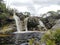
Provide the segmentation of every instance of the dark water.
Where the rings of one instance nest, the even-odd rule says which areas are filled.
[[[28,42],[28,40],[32,38],[36,38],[37,40],[38,41],[39,41],[44,33],[38,32],[31,32],[29,33],[18,33],[12,34],[8,36],[2,37],[0,37],[0,44],[5,45],[28,45],[29,40]]]

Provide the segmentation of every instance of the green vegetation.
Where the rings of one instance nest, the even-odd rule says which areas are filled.
[[[29,41],[29,45],[40,45],[40,44],[36,42],[35,38],[31,38]]]
[[[13,22],[13,17],[12,19],[13,13],[13,9],[9,8],[10,7],[6,8],[6,6],[3,1],[4,0],[0,0],[0,27],[2,27],[7,24],[11,24],[9,23]],[[46,12],[51,14],[52,15],[46,18],[42,18],[44,17],[42,15],[41,19],[45,25],[47,29],[51,29],[53,25],[54,26],[55,25],[55,21],[58,19],[60,19],[60,13],[59,15],[60,11],[60,10],[57,10],[57,12],[53,11]],[[31,27],[36,27],[36,26],[38,23],[39,22],[35,20],[38,20],[36,19],[32,17],[31,19],[30,17],[30,21],[32,21],[31,24],[29,23],[28,25],[32,25],[29,27],[33,26]],[[31,15],[30,12],[22,12],[23,14],[23,16],[21,16],[21,19],[25,19],[27,17]],[[46,14],[42,14],[45,16],[46,16]],[[20,14],[21,13],[17,14],[20,15]],[[35,23],[34,25],[32,24]],[[17,11],[17,13],[18,13],[18,12]]]
[[[42,17],[42,19],[41,19],[45,25],[47,29],[51,29],[56,23],[56,21],[60,19],[60,11],[58,9],[57,12],[53,11],[49,11],[46,13],[42,15]],[[45,16],[47,16],[46,18],[43,18]],[[46,15],[51,15],[49,16]]]
[[[6,6],[3,1],[4,0],[1,0],[0,3],[0,27],[4,26],[6,23],[7,25],[9,21],[7,20],[12,20],[9,18],[11,18],[13,13],[13,9],[10,9],[6,8]]]
[[[60,29],[57,29],[53,31],[47,31],[47,33],[45,33],[42,39],[41,40],[41,41],[46,43],[46,45],[60,45]]]
[[[33,38],[29,40],[29,44],[32,45],[33,45],[34,41],[34,38]]]
[[[11,30],[5,30],[5,29],[10,28],[8,27],[9,25],[11,25],[10,27],[12,27],[12,25],[11,24],[15,21],[13,20],[12,16],[13,16],[13,9],[10,8],[6,8],[6,5],[4,4],[3,0],[0,0],[0,29],[1,27],[3,28],[3,31],[1,30],[3,33],[6,32],[6,33],[13,32],[13,31],[11,31],[12,29]],[[41,40],[42,42],[46,43],[46,45],[60,45],[60,29],[57,29],[53,31],[51,30],[51,31],[47,31],[47,33],[45,33]],[[41,19],[47,28],[47,29],[51,29],[56,23],[55,23],[56,20],[60,19],[60,10],[57,10],[57,12],[54,11],[50,11],[46,13],[50,13],[51,15],[49,17],[43,18],[43,16],[41,17]],[[33,27],[33,28],[36,27],[40,23],[38,22],[38,18],[34,18],[33,17],[28,20],[28,27],[31,28]],[[21,18],[21,20],[24,20],[25,18],[30,16],[30,13],[29,12],[24,12],[23,15],[20,17]],[[32,45],[34,43],[34,39],[33,38],[29,40],[30,45]],[[45,16],[46,14],[43,14]],[[37,43],[36,45],[38,45]],[[19,14],[20,15],[20,14]],[[39,17],[40,18],[40,17]],[[7,25],[8,25],[8,26]],[[29,26],[30,26],[30,27]],[[15,29],[14,29],[15,30]],[[5,31],[4,30],[5,30]]]
[[[28,23],[27,28],[28,26],[28,30],[33,30],[33,28],[34,28],[38,29],[37,25],[39,25],[39,20],[37,18],[33,17],[29,17],[28,21],[27,25]]]

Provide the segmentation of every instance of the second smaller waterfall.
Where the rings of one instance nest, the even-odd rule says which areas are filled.
[[[27,22],[29,17],[27,17],[27,19],[26,17],[24,21],[25,25],[25,31],[28,31],[27,26]]]
[[[39,24],[42,28],[43,26],[46,31],[47,29],[41,20],[39,20]]]

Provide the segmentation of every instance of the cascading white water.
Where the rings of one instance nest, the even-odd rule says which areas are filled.
[[[39,20],[39,24],[42,28],[43,26],[46,31],[47,29],[41,20]]]
[[[27,26],[27,22],[29,17],[28,17],[24,20],[25,26],[25,31],[28,31]]]
[[[13,17],[15,20],[17,28],[17,32],[21,32],[22,31],[22,27],[21,22],[19,17],[14,13]]]
[[[17,32],[20,32],[25,29],[25,31],[29,31],[27,29],[27,22],[29,17],[25,18],[24,21],[24,28],[23,25],[22,27],[23,23],[18,16],[14,13],[13,17],[15,20],[17,28]]]
[[[14,13],[13,17],[15,20],[17,28],[17,32],[19,32],[19,33],[23,30],[28,31],[27,26],[27,22],[29,17],[25,18],[24,21],[24,26],[22,26],[23,23],[18,16]],[[40,26],[38,27],[44,27],[45,30],[47,30],[47,29],[41,20],[39,20],[39,24]]]

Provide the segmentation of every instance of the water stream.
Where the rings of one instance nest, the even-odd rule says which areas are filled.
[[[39,24],[42,28],[43,26],[46,31],[47,29],[41,20],[39,20]]]
[[[14,32],[16,34],[15,45],[16,45],[20,44],[18,43],[19,41],[17,40],[19,40],[21,35],[19,34],[24,34],[23,33],[31,35],[29,34],[34,32],[31,31],[31,32],[28,31],[27,26],[27,22],[29,17],[25,18],[24,20],[24,24],[25,32],[23,31],[22,33],[23,28],[22,24],[23,24],[21,20],[20,21],[20,17],[18,17],[14,12],[13,18],[15,19],[17,30],[18,31]],[[40,20],[39,19],[39,24],[46,29],[42,21]],[[26,44],[21,44],[23,45],[27,44],[25,43]],[[38,32],[37,31],[37,33],[38,33]],[[22,36],[23,36],[24,35],[22,35]],[[29,35],[27,35],[27,36],[28,36]]]
[[[15,19],[17,30],[17,32],[21,32],[22,28],[21,22],[19,17],[14,13],[13,18]]]
[[[24,20],[25,26],[25,31],[28,31],[27,24],[28,18],[30,17],[28,17]]]

